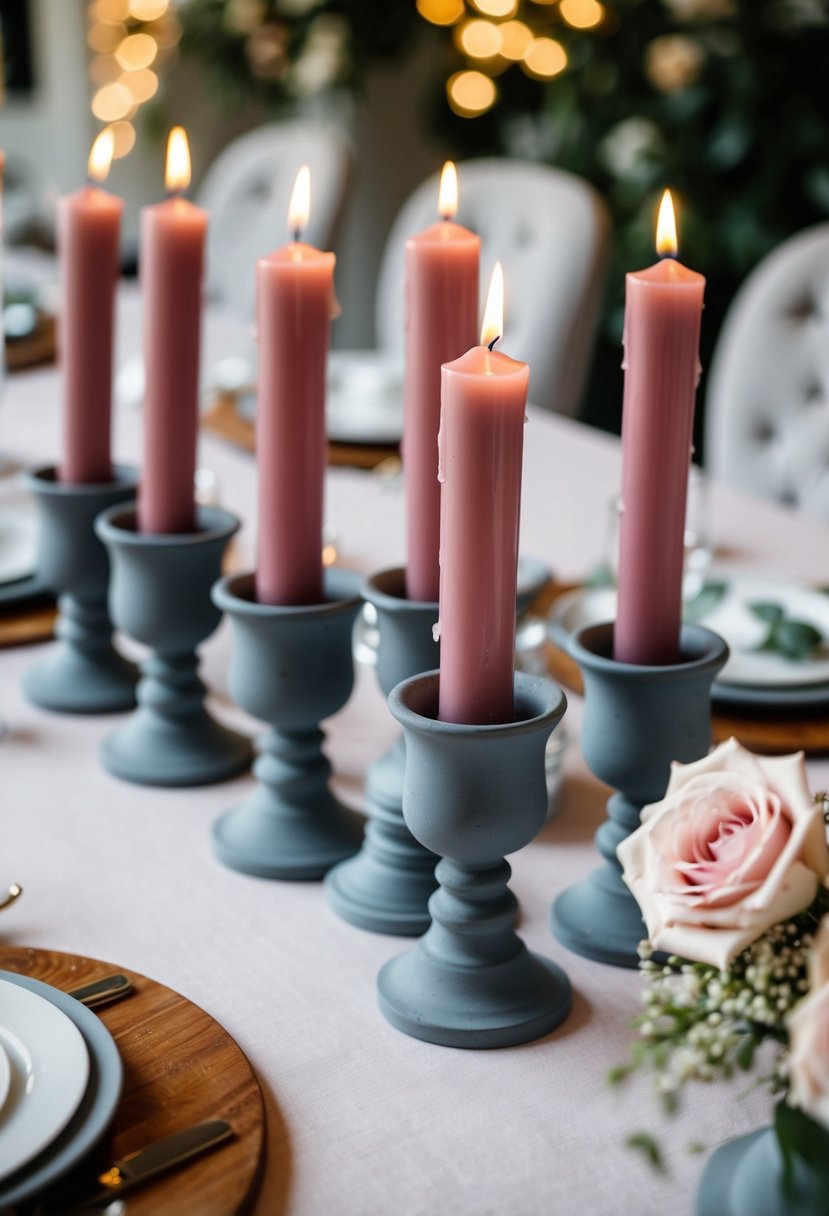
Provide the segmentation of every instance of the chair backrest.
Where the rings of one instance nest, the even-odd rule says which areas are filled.
[[[458,222],[477,232],[482,240],[481,307],[493,264],[500,259],[505,273],[505,352],[531,364],[530,401],[571,417],[578,411],[603,293],[610,246],[610,219],[603,202],[590,185],[567,172],[528,162],[494,158],[463,162],[458,166],[460,202]],[[438,181],[438,174],[417,188],[402,207],[387,241],[378,286],[375,323],[379,344],[385,349],[402,350],[404,340],[405,239],[436,220]]]
[[[311,173],[311,214],[304,238],[321,248],[330,248],[333,229],[346,192],[352,151],[347,136],[334,128],[306,121],[284,121],[261,126],[232,141],[216,158],[204,178],[197,200],[211,212],[207,252],[207,283],[209,292],[247,317],[253,317],[255,309],[255,260],[281,245],[287,238],[287,217],[290,195],[298,169],[308,163]]]
[[[714,476],[747,491],[797,505],[814,514],[829,518],[829,222],[797,233],[768,255],[744,282],[730,309],[712,361],[707,397],[706,464]]]

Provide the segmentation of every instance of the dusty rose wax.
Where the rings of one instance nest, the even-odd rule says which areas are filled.
[[[288,605],[317,604],[323,600],[322,538],[326,457],[325,379],[333,296],[334,257],[297,240],[257,262],[257,305],[259,352],[259,382],[256,432],[259,526],[256,596],[261,603]],[[307,221],[307,209],[291,227],[298,231]]]
[[[480,238],[451,220],[457,208],[457,188],[452,189],[455,168],[449,161],[442,174],[439,213],[445,218],[406,241],[406,356],[403,454],[407,527],[406,593],[409,600],[435,602],[439,594],[440,488],[437,478],[437,437],[440,424],[441,367],[475,345],[477,334]]]
[[[194,488],[197,444],[201,314],[204,249],[208,219],[207,212],[176,194],[159,204],[143,208],[141,215],[140,274],[144,305],[144,345],[146,380],[144,415],[144,455],[138,507],[139,530],[151,533],[191,533],[196,527]],[[185,190],[191,177],[185,133],[178,128],[170,135],[166,181],[169,192]]]
[[[619,661],[644,665],[672,664],[679,659],[686,503],[696,388],[699,377],[699,340],[705,278],[669,256],[648,269],[627,275],[625,327],[625,378],[622,437],[623,453],[618,572],[618,609],[614,632],[614,657]]]
[[[57,202],[57,235],[61,300],[58,333],[59,363],[62,382],[62,455],[59,467],[59,480],[69,483],[106,483],[112,479],[111,436],[114,307],[120,257],[120,226],[124,202],[95,184],[106,179],[112,155],[112,134],[105,131],[95,139],[89,161],[90,184]]]
[[[440,679],[439,716],[442,721],[471,724],[512,722],[517,572],[524,428],[529,376],[528,366],[482,344],[443,367],[440,445],[440,470],[442,478],[440,612]],[[501,333],[499,323],[489,341]]]

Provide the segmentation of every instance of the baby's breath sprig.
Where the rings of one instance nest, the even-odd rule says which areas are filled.
[[[761,1080],[775,1093],[786,1090],[786,1017],[809,990],[808,957],[815,930],[829,910],[829,890],[822,888],[810,907],[799,915],[775,925],[736,958],[727,972],[703,963],[688,962],[677,957],[654,956],[647,941],[640,946],[640,969],[644,976],[643,1011],[634,1023],[640,1035],[631,1048],[631,1061],[613,1070],[610,1079],[616,1084],[638,1069],[647,1068],[655,1073],[655,1088],[669,1111],[676,1108],[683,1086],[690,1080],[711,1081],[752,1069],[758,1045],[769,1040],[780,1048],[772,1073]]]

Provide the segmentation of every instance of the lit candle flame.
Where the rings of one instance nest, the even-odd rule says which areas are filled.
[[[496,262],[492,273],[485,307],[481,333],[481,345],[492,348],[497,340],[502,336],[503,328],[503,301],[504,293],[503,272],[501,262]]]
[[[114,147],[114,137],[110,128],[105,128],[96,137],[92,145],[88,160],[88,175],[91,180],[97,183],[103,183],[108,175],[113,157]]]
[[[670,190],[666,189],[663,194],[658,212],[656,236],[656,250],[660,257],[677,257],[678,247],[676,223],[673,201]]]
[[[438,212],[442,219],[449,220],[456,215],[458,207],[458,183],[456,165],[451,161],[446,161],[441,172],[439,189]]]
[[[170,131],[167,147],[165,179],[165,186],[169,193],[183,193],[190,184],[191,176],[191,164],[189,144],[187,136],[183,127],[177,126]]]
[[[303,165],[298,172],[292,191],[289,205],[288,220],[289,228],[293,235],[295,240],[299,240],[308,223],[310,212],[310,170],[308,165]]]

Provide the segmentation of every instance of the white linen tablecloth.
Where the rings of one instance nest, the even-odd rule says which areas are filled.
[[[605,790],[588,774],[577,749],[580,703],[572,697],[562,813],[512,861],[523,934],[529,946],[564,965],[574,985],[573,1014],[561,1029],[535,1045],[489,1052],[449,1050],[415,1041],[391,1029],[375,1008],[375,977],[380,965],[408,943],[352,929],[330,913],[320,883],[269,883],[225,870],[211,857],[210,824],[250,790],[250,777],[207,789],[176,791],[133,787],[106,775],[96,760],[97,745],[120,719],[47,715],[24,702],[19,678],[42,649],[20,648],[0,652],[0,714],[11,730],[0,746],[0,881],[20,880],[26,895],[0,926],[5,941],[83,953],[145,973],[185,994],[220,1020],[247,1053],[263,1088],[268,1112],[268,1160],[256,1214],[303,1216],[611,1216],[689,1216],[703,1158],[687,1151],[691,1141],[709,1146],[766,1122],[772,1102],[739,1086],[691,1091],[678,1118],[666,1121],[644,1080],[618,1092],[607,1085],[608,1068],[625,1059],[641,986],[638,975],[571,956],[549,935],[548,916],[552,896],[597,864],[592,836],[604,813]],[[618,441],[560,418],[531,411],[527,428],[522,549],[549,562],[561,578],[581,576],[602,555],[610,497],[619,485]],[[716,545],[735,563],[826,581],[829,531],[824,524],[712,486],[712,528]],[[402,493],[369,474],[333,469],[327,481],[327,519],[337,529],[342,561],[364,571],[402,562],[404,521]],[[328,747],[342,795],[359,805],[364,770],[396,734],[371,670],[358,669],[353,699],[329,727]],[[51,462],[58,454],[58,386],[54,369],[11,377],[0,410],[0,453],[26,464]],[[255,468],[251,457],[204,436],[199,461],[217,473],[222,502],[244,518],[239,551],[250,562],[254,543]],[[204,668],[219,716],[253,730],[257,726],[229,704],[226,687],[230,634],[225,624],[204,648]],[[665,1146],[671,1175],[660,1178],[623,1143],[628,1133],[654,1131]],[[121,409],[116,422],[118,458],[135,460],[140,450],[140,416]],[[126,297],[120,319],[121,357],[139,342],[135,296]],[[810,765],[815,786],[829,783],[829,764]]]

